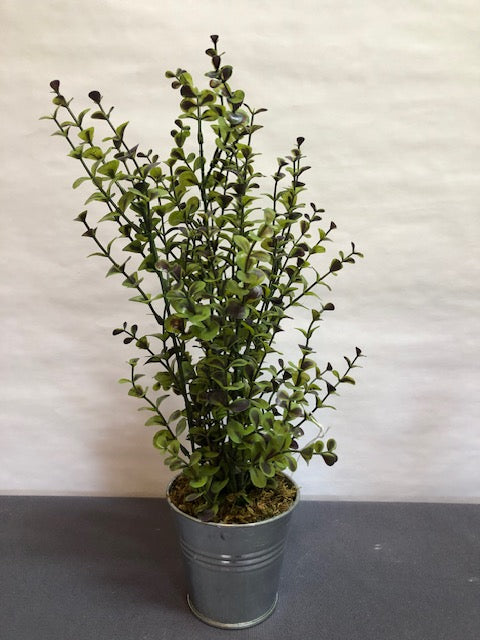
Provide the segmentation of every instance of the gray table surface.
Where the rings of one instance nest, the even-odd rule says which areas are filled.
[[[245,638],[265,639],[392,640],[480,640],[480,505],[346,502],[301,502],[292,520],[281,585],[280,598],[276,613],[261,625],[246,630],[226,631],[209,627],[193,617],[187,609],[182,565],[168,508],[163,499],[2,496],[0,502],[0,640],[131,640]]]

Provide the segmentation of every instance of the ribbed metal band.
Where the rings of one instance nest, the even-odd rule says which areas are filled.
[[[285,539],[275,545],[267,549],[252,553],[238,555],[218,554],[208,554],[197,549],[189,545],[183,540],[180,541],[182,550],[186,558],[207,568],[211,568],[216,570],[237,571],[248,571],[263,568],[274,562],[282,555],[285,544]]]

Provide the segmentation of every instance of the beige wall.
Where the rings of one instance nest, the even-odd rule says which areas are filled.
[[[0,490],[5,493],[70,493],[108,495],[161,495],[169,477],[136,404],[115,381],[126,373],[124,362],[135,354],[110,334],[123,320],[141,320],[143,308],[129,303],[118,281],[104,279],[104,263],[84,256],[94,250],[72,220],[89,192],[69,188],[80,171],[59,137],[49,138],[49,123],[36,119],[50,110],[49,81],[58,77],[67,96],[75,95],[77,105],[89,106],[87,91],[100,88],[107,102],[115,104],[118,121],[130,120],[130,139],[163,152],[176,111],[176,96],[163,76],[164,69],[182,66],[195,73],[199,82],[208,62],[203,53],[210,33],[217,33],[251,105],[268,107],[258,139],[261,168],[268,174],[298,135],[306,136],[305,150],[314,169],[307,174],[308,198],[323,206],[339,226],[338,239],[346,243],[353,238],[367,259],[339,275],[331,297],[336,306],[318,337],[320,355],[340,359],[358,344],[368,354],[356,388],[347,388],[338,399],[338,412],[320,416],[338,442],[340,461],[330,470],[321,463],[301,466],[296,478],[307,497],[377,499],[476,500],[480,499],[478,386],[479,214],[480,63],[478,2],[470,1],[290,1],[56,0],[0,0],[1,269]]]

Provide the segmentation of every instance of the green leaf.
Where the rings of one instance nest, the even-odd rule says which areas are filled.
[[[336,454],[329,452],[323,452],[319,455],[321,455],[324,461],[328,466],[332,466],[338,461],[338,457]]]
[[[262,473],[268,478],[272,478],[275,474],[275,469],[273,465],[269,462],[265,462],[261,463],[260,466]]]
[[[156,433],[153,437],[153,445],[157,448],[164,451],[167,447],[169,443],[172,439],[171,433],[166,429],[162,429]]]
[[[240,413],[248,409],[251,403],[249,399],[244,398],[242,399],[237,399],[232,402],[229,407],[229,410],[233,413]]]
[[[203,494],[201,493],[189,493],[185,498],[185,502],[192,502],[202,497]]]
[[[198,185],[198,181],[194,173],[190,170],[186,170],[179,174],[178,179],[180,187],[183,189],[188,186]]]
[[[98,173],[105,175],[111,178],[114,178],[116,174],[119,165],[119,161],[117,160],[113,160],[106,163],[98,169]]]
[[[109,213],[103,216],[98,222],[111,221],[117,221],[119,217],[119,214],[115,212],[109,212]]]
[[[118,274],[122,274],[122,271],[119,265],[113,264],[115,265],[112,265],[106,274],[105,278],[106,277],[110,277],[110,276]]]
[[[267,483],[267,478],[263,472],[258,468],[253,466],[249,468],[249,474],[253,485],[259,488],[264,488]]]
[[[81,145],[76,147],[69,152],[68,156],[73,158],[78,159],[82,158],[83,154],[83,145]]]
[[[316,441],[314,444],[314,450],[316,454],[317,454],[321,453],[324,449],[324,443],[321,441]]]
[[[143,243],[138,240],[134,240],[127,245],[123,248],[123,251],[135,253],[142,253],[143,249]]]
[[[229,65],[224,65],[220,70],[220,75],[221,79],[225,82],[230,78],[233,72],[233,68]]]
[[[295,472],[297,468],[297,462],[295,458],[290,454],[285,454],[284,457],[288,467],[291,472]]]
[[[247,360],[240,358],[238,358],[233,361],[230,366],[234,368],[239,367],[243,367],[251,363]]]
[[[200,203],[199,198],[195,196],[192,197],[187,200],[186,204],[185,209],[187,215],[189,216],[193,214],[199,209]]]
[[[251,245],[249,241],[246,237],[239,235],[234,235],[233,239],[235,243],[241,250],[243,252],[247,254],[249,252]]]
[[[180,107],[183,111],[187,113],[192,111],[196,107],[196,103],[191,99],[185,98],[180,103]]]
[[[242,104],[245,97],[245,94],[243,90],[236,90],[227,98],[228,102],[233,105],[238,106]]]
[[[87,159],[91,159],[98,160],[103,158],[103,153],[99,146],[94,146],[92,147],[87,149],[83,152],[82,157]]]
[[[312,368],[316,366],[316,364],[313,360],[306,358],[304,358],[302,364],[301,369],[304,370],[308,370],[306,369]]]
[[[191,324],[197,326],[203,326],[203,322],[210,317],[211,310],[209,305],[195,305],[195,313],[191,315],[188,312],[187,315],[188,319]]]
[[[93,201],[106,202],[109,200],[108,196],[103,193],[99,191],[97,191],[90,195],[90,197],[86,200],[84,204],[87,204]]]
[[[299,451],[300,454],[304,460],[308,463],[311,459],[314,453],[314,446],[310,445]]]
[[[151,300],[151,296],[150,294],[146,294],[146,299],[144,296],[140,295],[129,298],[130,301],[139,302],[139,303],[148,304]]]
[[[226,427],[227,434],[230,440],[236,444],[240,444],[242,441],[243,430],[241,424],[234,420],[229,420]]]
[[[118,126],[115,131],[119,139],[123,139],[123,136],[126,126],[130,123],[127,121]]]
[[[127,191],[120,197],[118,201],[117,206],[120,211],[125,212],[135,198],[135,194],[130,191]]]
[[[52,100],[53,104],[60,106],[66,107],[67,106],[67,102],[63,95],[56,95]]]
[[[90,180],[90,178],[88,177],[79,177],[81,178],[77,178],[72,185],[72,188],[75,189],[79,186],[84,182]]]
[[[86,210],[82,212],[75,218],[74,217],[74,221],[78,221],[83,223],[85,222],[88,211]]]
[[[169,463],[169,467],[171,471],[177,471],[184,468],[185,464],[179,459],[174,459]]]
[[[148,350],[149,348],[149,342],[146,336],[142,336],[144,337],[139,338],[136,343],[135,346],[140,349],[143,349]]]
[[[168,372],[159,372],[154,376],[157,381],[164,390],[167,391],[171,388],[173,384],[173,380],[171,374]]]
[[[227,485],[229,481],[228,475],[225,479],[213,481],[210,489],[213,494],[219,494]]]
[[[249,412],[249,418],[252,423],[256,427],[260,426],[261,420],[261,414],[259,410],[257,408],[253,407]]]
[[[197,450],[191,454],[189,461],[189,466],[193,466],[197,465],[201,462],[202,458],[202,454]]]
[[[197,281],[191,284],[189,288],[189,296],[193,298],[197,298],[200,293],[205,290],[207,284],[203,281]]]
[[[330,272],[335,272],[341,270],[343,265],[342,265],[341,261],[337,259],[333,259],[330,265]]]
[[[155,405],[157,409],[160,405],[165,399],[169,398],[169,397],[168,393],[167,395],[163,395],[157,398],[155,402]]]
[[[214,318],[209,318],[202,323],[192,329],[197,329],[194,334],[203,341],[205,342],[213,340],[219,333],[220,329],[220,323]]]
[[[186,218],[186,211],[184,210],[174,210],[169,216],[169,217],[168,221],[170,225],[175,226],[184,222],[185,222]]]
[[[181,435],[185,430],[187,426],[187,422],[185,417],[183,417],[177,422],[175,430],[175,434],[177,437]]]
[[[331,452],[336,449],[337,444],[335,440],[333,439],[329,439],[326,444],[327,448],[328,451]]]
[[[145,391],[142,386],[138,385],[136,385],[130,389],[128,393],[129,396],[132,396],[137,398],[141,398],[145,395]]]
[[[94,135],[94,127],[89,127],[89,128],[82,130],[78,133],[78,137],[82,140],[90,144],[92,143]]]
[[[151,417],[145,422],[145,426],[149,426],[156,425],[166,426],[165,420],[159,415],[156,415]]]

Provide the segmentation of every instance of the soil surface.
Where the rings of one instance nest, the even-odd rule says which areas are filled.
[[[208,518],[208,521],[227,524],[245,524],[257,522],[277,516],[289,509],[295,501],[297,490],[293,482],[283,475],[277,475],[274,480],[274,486],[261,489],[255,488],[248,493],[248,501],[236,494],[228,494],[216,517]],[[195,502],[190,502],[185,499],[192,491],[187,479],[180,475],[172,484],[169,495],[171,501],[178,509],[191,516],[203,520],[207,519],[197,515]]]

